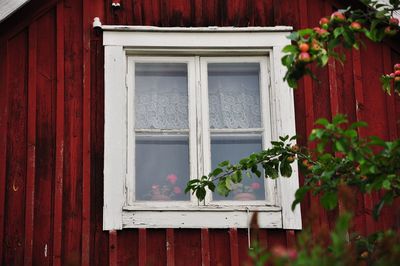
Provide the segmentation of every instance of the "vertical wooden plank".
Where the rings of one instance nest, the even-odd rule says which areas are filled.
[[[334,58],[330,58],[328,62],[328,77],[329,83],[330,101],[331,113],[332,117],[339,113],[339,101],[338,94],[337,81],[336,66]],[[325,1],[325,12],[327,15],[332,13],[332,6],[330,2],[329,1]]]
[[[6,178],[6,149],[7,145],[8,119],[8,96],[7,75],[7,60],[0,60],[0,263],[2,260],[3,256],[4,236],[5,216],[5,212]],[[0,46],[0,58],[7,58],[7,41],[1,41]]]
[[[388,133],[388,138],[391,140],[395,139],[397,136],[396,120],[395,99],[395,95],[386,95],[385,99],[386,101],[386,113],[387,117]],[[381,74],[388,74],[393,72],[393,68],[394,64],[392,64],[391,55],[391,50],[387,45],[383,46],[383,57],[382,55],[384,73]]]
[[[355,101],[356,115],[357,121],[364,121],[364,112],[363,114],[364,106],[364,99],[362,78],[361,61],[360,51],[352,49],[352,56],[353,78],[354,85]],[[364,199],[362,195],[357,195],[358,201],[357,199],[358,204],[356,213],[354,220],[355,226],[360,233],[365,234],[366,230],[365,220],[362,215],[358,215],[356,214],[362,212],[363,207],[364,209]],[[366,133],[365,128],[358,128],[358,132],[361,136],[365,136]]]
[[[166,243],[167,261],[167,266],[174,266],[175,264],[175,243],[174,230],[173,228],[170,228],[166,229]]]
[[[28,60],[27,41],[27,32],[24,30],[8,41],[8,53],[6,58],[8,67],[7,78],[7,86],[9,90],[9,110],[6,155],[6,194],[5,192],[6,203],[4,212],[5,216],[4,241],[5,249],[3,255],[3,265],[23,265],[24,257],[25,227],[26,179],[27,153],[27,66]]]
[[[139,228],[139,236],[138,255],[138,265],[141,266],[146,266],[147,264],[147,229],[143,228]]]
[[[210,247],[209,230],[205,228],[202,228],[201,231],[201,248],[202,262],[202,266],[209,266],[211,265],[210,254]]]
[[[229,235],[228,230],[224,229],[213,229],[211,230],[210,231],[210,259],[211,265],[231,265],[231,258],[228,253],[225,249],[230,245],[229,239]]]
[[[81,239],[82,251],[82,265],[90,265],[90,242],[91,212],[91,208],[90,204],[91,200],[91,173],[90,169],[91,151],[91,136],[90,132],[91,124],[91,78],[90,41],[91,31],[93,30],[91,26],[91,20],[93,16],[91,16],[91,3],[87,0],[83,0],[83,10],[82,14],[83,18],[83,46],[83,100],[83,134],[82,147],[83,151],[82,158],[83,178],[82,185],[82,241]]]
[[[82,86],[83,78],[82,66],[83,62],[83,52],[82,45],[83,41],[82,22],[82,1],[64,0],[64,30],[65,78],[65,102],[64,153],[65,158],[64,163],[63,198],[63,209],[62,260],[62,264],[82,264],[82,200],[83,170],[82,166],[83,154],[82,150],[83,142],[83,90]]]
[[[119,247],[118,250],[118,265],[138,265],[138,251],[141,246],[140,245],[138,237],[138,229],[128,229],[126,228],[123,230],[118,231],[118,241],[117,246]],[[99,263],[95,264],[98,265]]]
[[[90,124],[91,128],[90,133],[90,166],[91,194],[90,222],[92,232],[90,238],[90,253],[91,259],[90,263],[94,265],[108,265],[108,259],[103,259],[109,257],[109,233],[103,230],[103,217],[104,179],[103,173],[104,163],[104,51],[102,43],[102,33],[90,29],[91,36],[90,39],[91,42],[90,47],[91,53],[90,58],[91,62],[90,69],[90,77],[85,76],[85,78],[90,78],[91,93],[90,102],[91,107]],[[90,1],[90,13],[94,15],[88,17],[90,21],[95,16],[99,17],[101,21],[105,21],[105,6],[109,1]],[[129,252],[135,256],[136,252]],[[121,239],[119,234],[118,240]]]
[[[118,255],[117,236],[117,231],[113,230],[109,231],[109,265],[112,266],[117,266],[118,264]]]
[[[35,188],[35,204],[34,221],[32,265],[49,265],[52,263],[53,250],[52,244],[53,240],[53,231],[52,227],[53,223],[53,204],[52,200],[54,191],[55,155],[56,121],[55,123],[56,108],[56,27],[55,8],[39,18],[36,22],[37,26],[36,77],[36,119],[36,155]]]
[[[27,130],[27,167],[26,165],[27,170],[25,208],[25,244],[24,265],[32,265],[33,237],[35,198],[35,190],[36,146],[36,85],[37,87],[36,79],[36,75],[37,64],[36,60],[37,52],[37,23],[33,21],[28,30],[28,91],[27,95],[28,99]]]
[[[64,83],[64,5],[63,1],[57,2],[56,11],[56,26],[57,24],[56,33],[56,67],[57,85],[56,102],[56,138],[55,171],[54,194],[54,210],[53,217],[54,215],[53,228],[53,265],[61,265],[62,235],[62,219],[64,168],[64,121],[65,101],[64,96],[65,92]]]
[[[230,228],[229,231],[230,252],[231,262],[231,266],[239,266],[239,261],[240,263],[239,256],[238,235],[237,229],[235,228]]]
[[[174,244],[175,252],[175,265],[179,266],[196,265],[202,265],[201,246],[201,229],[180,229],[174,231],[174,238],[175,246]]]
[[[296,243],[296,239],[295,230],[286,230],[286,246],[289,247],[295,247]]]
[[[146,251],[146,265],[161,266],[165,266],[167,263],[166,237],[166,234],[165,229],[147,229],[146,240],[146,246],[147,244]],[[141,246],[138,247],[141,248]]]

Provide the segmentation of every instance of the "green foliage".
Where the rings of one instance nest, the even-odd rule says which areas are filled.
[[[285,177],[290,177],[292,174],[292,168],[291,164],[295,161],[294,157],[297,153],[297,146],[291,146],[291,143],[294,139],[294,137],[284,136],[286,137],[280,137],[280,140],[271,142],[272,148],[256,153],[251,154],[250,156],[242,159],[237,164],[232,164],[228,161],[221,162],[208,176],[204,176],[200,179],[191,180],[188,184],[185,190],[186,193],[192,191],[200,201],[204,200],[208,188],[211,192],[216,190],[220,194],[226,196],[232,191],[232,185],[240,183],[244,175],[254,178],[262,178],[265,174],[265,177],[274,179],[280,176]],[[260,169],[264,169],[261,173]]]
[[[232,191],[232,184],[237,184],[241,182],[244,175],[256,178],[262,177],[274,179],[280,177],[290,177],[292,173],[292,164],[296,159],[300,161],[301,169],[306,176],[304,185],[296,191],[292,209],[303,200],[307,192],[319,195],[322,206],[330,211],[337,207],[342,187],[347,186],[355,188],[363,193],[370,193],[374,191],[383,191],[384,195],[374,209],[374,216],[377,217],[384,205],[392,203],[393,199],[400,195],[400,140],[392,141],[385,141],[377,137],[360,138],[357,129],[367,125],[363,122],[357,122],[347,126],[348,122],[344,115],[336,115],[331,122],[326,119],[319,119],[315,122],[318,128],[313,129],[309,139],[315,143],[316,150],[311,151],[290,143],[295,139],[288,136],[280,137],[279,141],[271,141],[272,147],[258,153],[254,153],[235,164],[231,164],[228,160],[223,162],[207,176],[190,181],[185,191],[193,191],[200,201],[204,199],[207,187],[210,191],[215,191],[226,196]]]
[[[257,242],[249,253],[250,257],[254,260],[255,265],[264,265],[268,262],[269,265],[282,266],[288,266],[323,265],[327,266],[346,265],[369,265],[382,266],[397,265],[400,260],[400,239],[399,235],[392,231],[381,232],[365,237],[356,234],[349,237],[348,232],[351,225],[352,214],[348,213],[344,213],[338,217],[335,228],[328,235],[321,230],[316,237],[320,239],[319,242],[312,238],[309,231],[304,231],[298,237],[296,247],[288,248],[281,246],[275,246],[267,249],[261,247]]]
[[[245,176],[252,178],[269,178],[290,177],[292,173],[292,164],[297,160],[305,177],[304,184],[296,191],[292,209],[304,199],[307,194],[318,195],[322,206],[328,210],[338,208],[339,202],[342,203],[335,229],[328,235],[323,233],[320,241],[315,241],[308,230],[299,234],[297,246],[293,248],[277,246],[266,249],[257,244],[248,252],[256,265],[329,265],[397,265],[400,260],[400,235],[392,231],[380,232],[364,237],[355,234],[349,238],[349,233],[356,192],[369,193],[378,191],[379,203],[374,207],[373,214],[377,220],[384,205],[391,204],[400,194],[400,140],[388,141],[373,136],[364,138],[359,136],[359,128],[367,126],[365,122],[357,122],[349,125],[345,115],[337,115],[330,121],[323,118],[316,121],[316,126],[309,137],[310,142],[315,142],[315,151],[293,145],[294,137],[280,137],[278,141],[271,142],[272,147],[258,153],[254,153],[234,164],[228,161],[221,162],[209,175],[189,182],[185,192],[191,191],[200,200],[204,200],[207,190],[214,191],[226,196],[231,192],[234,185],[240,183]],[[360,49],[360,33],[375,42],[380,42],[386,37],[390,37],[398,33],[400,29],[398,21],[392,18],[393,11],[400,10],[400,0],[389,0],[391,6],[372,0],[361,0],[367,7],[361,11],[350,8],[333,13],[329,18],[321,18],[320,26],[312,29],[302,29],[289,35],[292,44],[283,48],[285,55],[282,59],[282,64],[288,68],[284,78],[292,88],[297,87],[297,81],[305,75],[309,75],[315,79],[310,67],[313,62],[320,67],[326,66],[331,57],[341,62],[346,59],[336,51],[339,47]],[[395,64],[393,73],[381,76],[382,89],[390,95],[392,89],[400,95],[400,64]]]
[[[340,46],[349,49],[353,48],[358,49],[362,43],[359,35],[363,35],[374,42],[381,42],[384,38],[396,35],[400,29],[398,23],[392,21],[392,15],[394,10],[400,10],[400,6],[398,1],[391,1],[391,5],[382,4],[376,1],[364,0],[366,7],[364,10],[349,8],[332,13],[330,17],[321,18],[319,27],[302,29],[289,35],[288,38],[292,41],[291,45],[286,46],[283,50],[286,54],[282,59],[282,64],[288,68],[284,78],[292,88],[297,88],[297,81],[305,75],[309,75],[315,79],[310,67],[314,61],[319,67],[325,67],[331,57],[342,62],[345,60],[344,53],[338,53],[336,48]],[[383,90],[390,93],[392,83],[390,81],[389,74],[381,78]],[[396,93],[400,93],[400,81],[392,85]]]

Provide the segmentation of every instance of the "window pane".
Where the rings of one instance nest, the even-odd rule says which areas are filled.
[[[259,72],[260,68],[258,63],[208,63],[208,81],[210,128],[261,128],[260,96],[259,85]]]
[[[235,135],[229,136],[211,135],[212,169],[216,168],[220,162],[228,160],[233,164],[238,162],[241,159],[248,156],[254,152],[262,151],[262,137],[259,135]],[[236,190],[232,191],[228,197],[221,196],[217,193],[213,193],[213,199],[216,200],[265,200],[265,195],[264,180],[263,175],[260,179],[252,173],[251,178],[247,177],[245,173],[242,173],[243,177],[243,182],[236,186]]]
[[[136,200],[149,200],[153,201],[168,200],[189,200],[189,194],[184,194],[183,191],[189,179],[189,146],[188,141],[189,139],[187,135],[155,135],[151,136],[147,135],[137,135],[136,140]]]
[[[188,89],[187,64],[183,63],[135,63],[135,119],[136,117],[135,127],[142,129],[188,129]]]

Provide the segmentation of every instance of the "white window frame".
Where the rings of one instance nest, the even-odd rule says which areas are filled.
[[[134,186],[132,180],[134,169],[134,149],[128,144],[128,140],[133,138],[133,122],[128,123],[128,117],[133,117],[133,94],[128,90],[133,87],[132,62],[152,61],[159,62],[163,60],[178,62],[186,61],[194,70],[194,77],[188,76],[189,84],[189,104],[190,146],[202,147],[203,151],[197,152],[190,148],[191,165],[191,175],[196,172],[199,176],[210,171],[210,160],[204,160],[204,165],[198,165],[198,157],[206,157],[210,150],[210,137],[207,129],[203,126],[203,133],[197,135],[191,128],[196,128],[199,119],[193,118],[198,111],[207,122],[208,112],[204,106],[208,106],[205,78],[199,82],[195,80],[205,68],[192,61],[201,60],[200,56],[207,56],[204,62],[219,61],[223,55],[229,56],[229,61],[244,62],[232,57],[239,56],[243,59],[260,61],[261,56],[268,66],[268,76],[261,71],[260,80],[267,87],[260,92],[266,95],[261,100],[269,99],[269,108],[263,108],[262,114],[264,122],[270,120],[271,131],[264,130],[264,140],[275,139],[284,135],[295,135],[295,121],[293,92],[283,80],[285,70],[281,62],[282,48],[290,42],[286,37],[293,28],[284,26],[235,28],[229,27],[185,28],[164,28],[141,26],[103,26],[103,43],[105,51],[105,128],[104,159],[104,193],[103,230],[118,230],[124,228],[228,228],[233,227],[244,228],[248,226],[249,214],[258,210],[260,227],[267,228],[301,229],[301,216],[299,206],[292,212],[291,205],[294,199],[294,194],[299,185],[297,165],[294,165],[292,178],[266,179],[269,197],[262,206],[254,202],[239,203],[224,201],[216,205],[207,198],[204,205],[197,202],[194,198],[189,202],[176,203],[150,202],[138,204],[132,200]],[[192,109],[199,106],[193,103],[195,98],[202,98],[202,110]],[[262,147],[267,148],[269,144],[265,140]],[[193,71],[188,71],[188,75],[192,75]],[[182,56],[175,60],[174,56]]]

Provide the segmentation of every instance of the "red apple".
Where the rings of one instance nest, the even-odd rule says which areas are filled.
[[[332,13],[331,17],[331,21],[336,22],[344,22],[346,19],[345,15],[342,13],[338,11],[337,11],[333,13]]]
[[[389,76],[392,78],[395,78],[395,73],[391,73]]]
[[[397,70],[394,72],[395,76],[400,76],[400,70]]]
[[[393,18],[393,17],[389,19],[389,24],[395,26],[397,26],[399,23],[399,19],[395,18]]]
[[[309,48],[309,44],[305,43],[300,43],[299,46],[299,50],[302,52],[308,52],[310,47]]]
[[[359,22],[355,21],[350,24],[350,28],[355,31],[360,31],[362,28],[362,26]]]
[[[398,63],[394,65],[394,70],[400,70],[400,63]]]
[[[298,58],[300,62],[302,62],[307,63],[311,61],[311,57],[309,53],[307,52],[302,52],[300,53]]]
[[[321,49],[321,47],[317,40],[313,39],[311,45],[311,49],[315,51],[317,51]]]
[[[329,24],[330,20],[326,17],[324,17],[320,19],[319,23],[321,26],[325,24]]]
[[[315,27],[314,30],[318,35],[323,35],[327,33],[328,33],[328,31],[324,29],[318,28],[320,27]]]
[[[388,36],[393,36],[397,34],[397,30],[396,29],[391,27],[392,26],[387,26],[384,31],[384,33]]]

